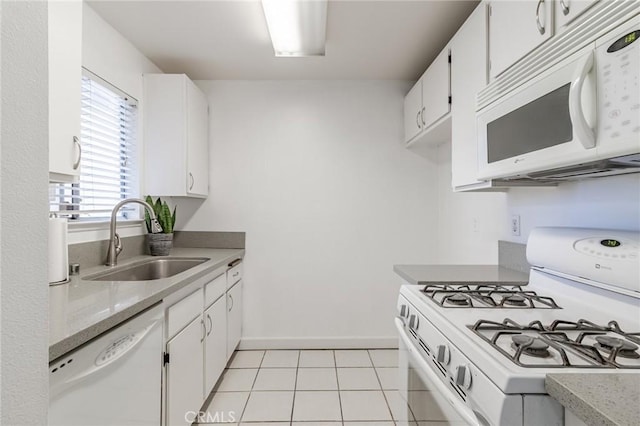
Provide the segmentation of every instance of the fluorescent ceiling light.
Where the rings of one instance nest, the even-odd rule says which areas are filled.
[[[263,7],[268,28],[276,56],[298,57],[303,56],[325,56],[325,44],[327,9],[327,0],[262,0]]]

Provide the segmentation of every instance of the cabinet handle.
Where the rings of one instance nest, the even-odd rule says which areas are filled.
[[[78,148],[78,154],[77,159],[73,164],[73,170],[77,170],[80,164],[82,156],[82,149],[81,145],[77,136],[73,136],[73,142]]]
[[[209,330],[206,335],[209,336],[212,331],[212,319],[210,315],[211,314],[207,314],[207,319],[209,323]]]
[[[190,172],[189,171],[190,183],[189,190],[193,190],[192,189],[194,185],[194,178],[192,173]]]
[[[425,107],[423,107],[421,111],[421,121],[423,126],[425,126],[426,125],[424,116],[425,114]]]
[[[562,9],[563,16],[564,14],[565,16],[569,14],[570,10],[569,6],[567,6],[564,0],[560,0],[560,4]]]
[[[202,337],[200,341],[201,343],[204,342],[206,335],[206,327],[204,322],[205,321],[201,319],[202,333]]]
[[[234,301],[232,295],[229,295],[229,298],[231,302],[231,307],[230,305],[229,312],[233,311],[232,310],[234,305]]]
[[[420,116],[421,111],[420,110],[417,112],[416,119],[416,123],[418,128],[421,129],[421,125]]]
[[[537,29],[542,36],[545,32],[545,27],[541,24],[540,20],[540,16],[539,14],[541,5],[544,4],[545,0],[538,0],[538,3],[536,9],[536,19]]]

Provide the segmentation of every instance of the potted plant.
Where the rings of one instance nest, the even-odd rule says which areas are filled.
[[[172,247],[173,235],[173,231],[176,219],[176,208],[175,206],[172,213],[165,200],[164,203],[159,196],[154,203],[150,196],[146,196],[145,201],[152,206],[157,219],[163,229],[162,233],[153,234],[151,228],[150,216],[145,209],[145,221],[148,233],[147,238],[150,254],[154,256],[168,256]]]

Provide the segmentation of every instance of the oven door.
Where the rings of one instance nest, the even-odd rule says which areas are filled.
[[[553,169],[593,161],[597,158],[595,130],[596,108],[594,45],[591,44],[538,76],[483,110],[478,115],[479,179],[524,177],[529,173]]]
[[[396,318],[395,323],[399,333],[399,372],[400,376],[399,391],[406,404],[403,411],[401,421],[411,421],[414,417],[417,422],[447,422],[438,424],[446,424],[458,426],[477,425],[481,424],[470,408],[463,403],[439,378],[431,365],[423,357],[408,335],[401,320]]]

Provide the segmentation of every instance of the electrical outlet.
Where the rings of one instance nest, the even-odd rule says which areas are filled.
[[[511,220],[510,226],[511,228],[511,235],[514,236],[519,236],[521,235],[520,222],[520,215],[512,215]]]

